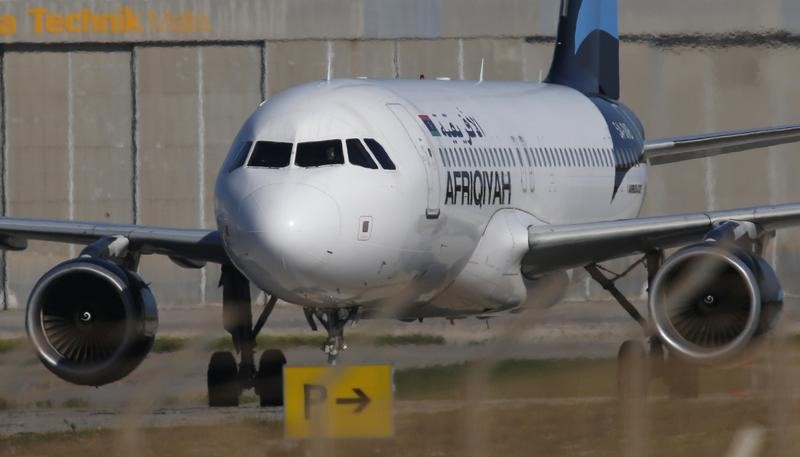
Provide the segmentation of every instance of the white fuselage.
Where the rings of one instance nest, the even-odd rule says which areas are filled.
[[[451,316],[488,313],[535,303],[536,281],[521,276],[520,260],[528,249],[527,228],[533,225],[576,223],[637,217],[646,185],[646,166],[635,164],[615,187],[614,147],[608,123],[592,101],[573,89],[556,85],[502,82],[336,80],[306,84],[289,90],[262,104],[244,125],[234,143],[268,141],[294,144],[291,165],[275,168],[222,166],[216,188],[217,222],[231,260],[255,285],[289,302],[310,307],[360,306],[365,310],[404,317]],[[294,165],[297,144],[318,140],[376,139],[396,165],[396,170],[363,168],[349,163],[308,168]]]

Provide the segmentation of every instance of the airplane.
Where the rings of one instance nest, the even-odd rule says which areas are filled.
[[[0,248],[23,251],[29,239],[85,245],[79,256],[51,268],[32,288],[25,317],[27,332],[42,363],[57,376],[76,385],[101,386],[122,379],[138,366],[151,348],[157,328],[157,301],[137,269],[141,255],[164,255],[184,268],[200,268],[209,262],[221,265],[223,327],[232,336],[235,352],[214,352],[206,372],[209,406],[236,406],[243,391],[254,387],[262,406],[281,405],[283,352],[266,349],[256,361],[255,342],[279,299],[300,307],[312,329],[324,328],[328,335],[324,350],[332,364],[345,348],[344,326],[358,319],[379,316],[402,319],[482,317],[553,306],[563,297],[573,271],[584,268],[642,327],[647,338],[625,341],[619,351],[622,394],[640,393],[644,389],[635,372],[646,360],[659,360],[685,375],[669,383],[677,395],[697,395],[697,367],[728,365],[744,359],[773,328],[782,307],[783,294],[778,277],[763,257],[764,247],[776,229],[800,225],[800,204],[795,204],[639,218],[646,192],[648,167],[800,141],[800,125],[647,140],[638,117],[620,101],[617,0],[562,0],[552,69],[544,83],[483,81],[342,79],[313,82],[291,88],[261,103],[242,127],[220,169],[215,188],[216,229],[176,228],[0,217]],[[599,264],[637,254],[648,270],[648,317],[638,312]],[[269,296],[255,323],[251,307],[250,284]]]

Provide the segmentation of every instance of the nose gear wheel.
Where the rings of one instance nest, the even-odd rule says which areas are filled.
[[[345,344],[344,333],[344,328],[350,321],[354,323],[358,321],[358,307],[351,307],[349,308],[336,308],[310,311],[313,315],[328,332],[328,337],[322,348],[328,357],[328,364],[335,365],[340,354],[349,347]],[[309,320],[312,324],[314,320]],[[317,327],[314,324],[312,328]]]

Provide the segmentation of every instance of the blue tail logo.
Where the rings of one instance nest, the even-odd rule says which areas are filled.
[[[614,100],[619,99],[619,41],[617,0],[562,0],[561,16],[558,28],[558,36],[553,63],[547,82],[569,86],[591,96],[599,96]]]
[[[580,48],[593,32],[598,31],[603,31],[615,39],[619,40],[618,21],[618,17],[616,4],[616,0],[583,0],[579,10],[575,31],[574,43],[575,42],[574,54],[578,54]]]

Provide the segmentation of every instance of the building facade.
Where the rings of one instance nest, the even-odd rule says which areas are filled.
[[[486,79],[539,81],[549,68],[559,0],[292,0],[72,1],[0,1],[0,211],[7,216],[61,218],[186,227],[213,227],[213,183],[220,163],[240,125],[262,100],[295,84],[331,77],[412,78],[426,76],[477,79],[483,59]],[[623,100],[641,116],[650,137],[655,137],[800,122],[800,1],[682,0],[677,2],[622,0],[621,6]],[[800,165],[797,145],[661,167],[652,170],[644,215],[800,201],[800,182],[793,178]],[[219,268],[213,265],[199,271],[180,269],[165,258],[143,258],[141,271],[163,306],[219,303]],[[32,242],[28,251],[2,254],[2,308],[22,307],[35,281],[54,264],[79,252],[79,247]],[[800,292],[789,280],[800,273],[800,231],[781,231],[768,253],[792,294]],[[571,298],[603,297],[603,291],[579,279]],[[625,284],[633,293],[641,287],[641,275]]]

